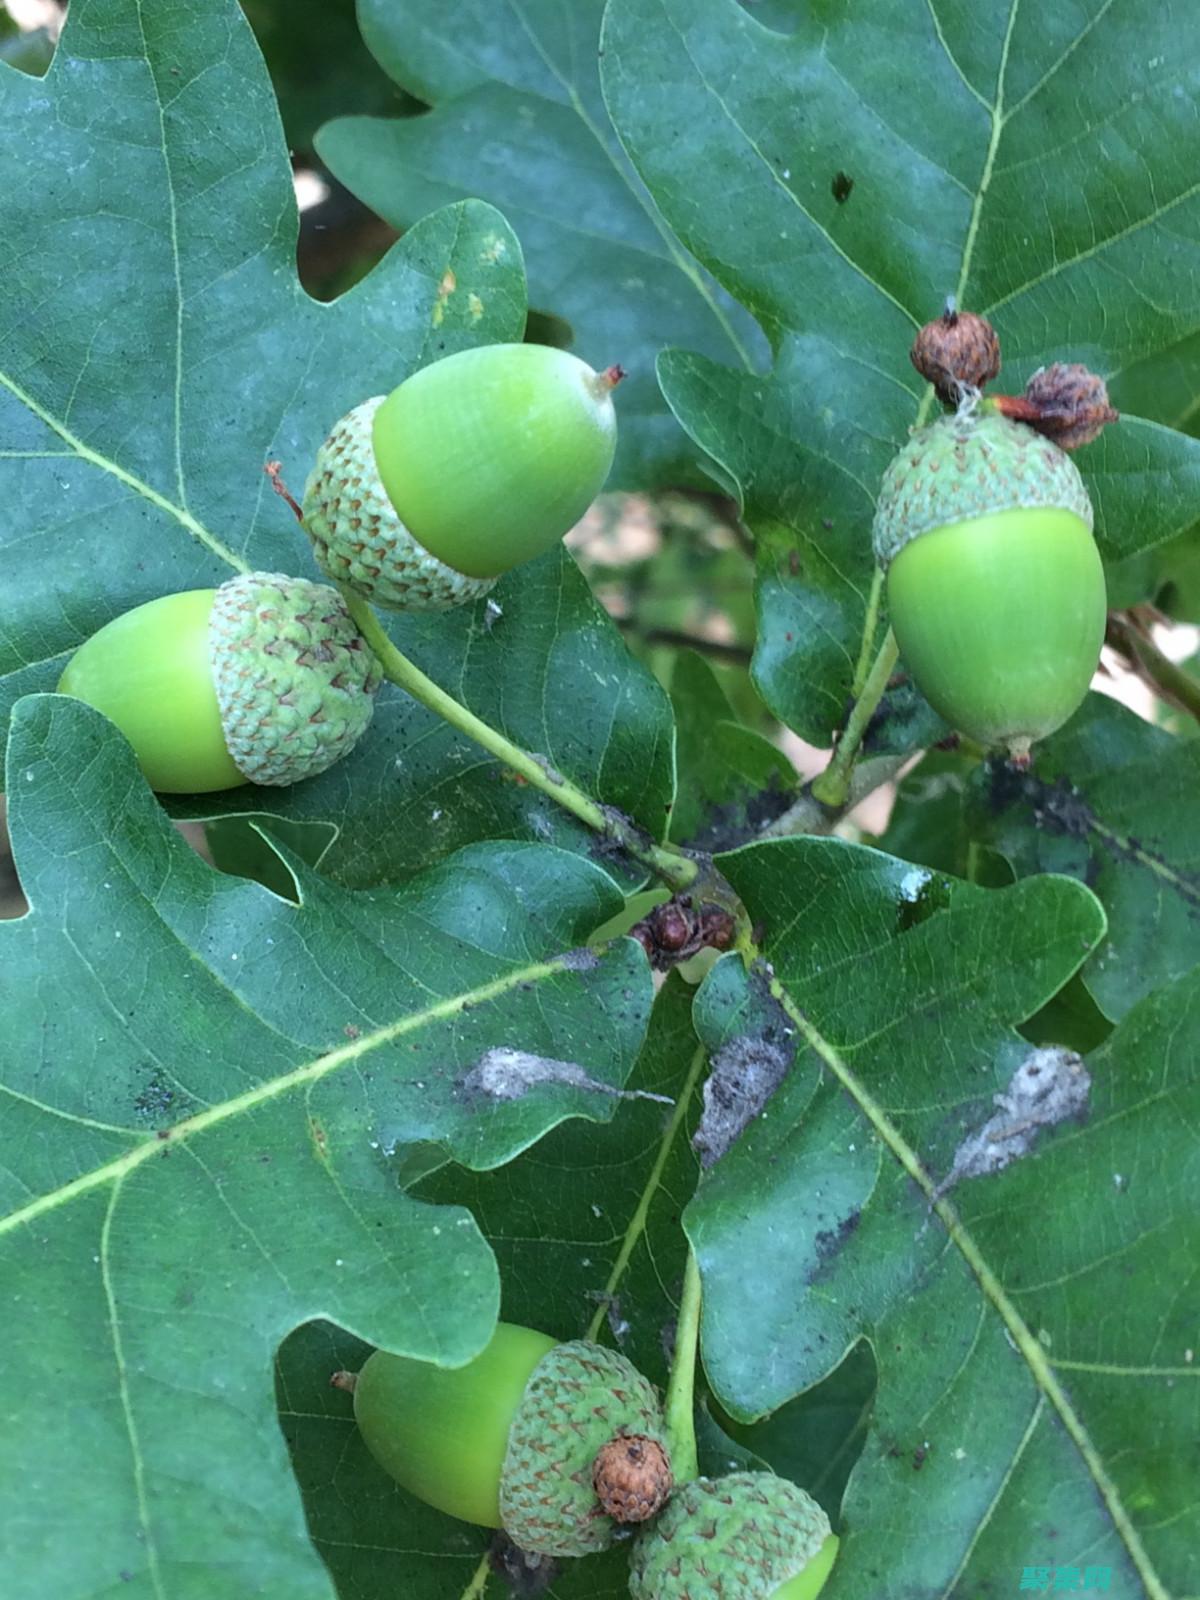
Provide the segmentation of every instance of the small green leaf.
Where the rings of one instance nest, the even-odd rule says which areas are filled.
[[[1035,749],[1031,771],[1018,775],[1000,766],[981,768],[969,790],[968,827],[975,838],[1001,853],[1020,877],[1047,872],[1067,874],[1088,884],[1105,904],[1109,932],[1082,976],[1106,1016],[1118,1020],[1139,1000],[1200,963],[1200,849],[1194,821],[1196,795],[1200,788],[1200,745],[1159,730],[1104,696],[1092,695],[1068,725]]]

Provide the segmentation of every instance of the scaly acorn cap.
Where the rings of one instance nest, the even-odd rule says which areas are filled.
[[[425,549],[401,520],[383,486],[376,465],[373,441],[373,417],[386,397],[377,396],[361,403],[339,420],[320,448],[305,487],[302,505],[303,524],[311,540],[318,565],[327,576],[385,609],[442,611],[481,599],[495,586],[496,578],[472,578],[455,570]]]
[[[322,772],[351,750],[371,720],[376,692],[382,680],[382,667],[359,633],[340,595],[326,586],[286,575],[254,572],[230,579],[216,590],[209,622],[209,656],[225,741],[236,767],[254,784],[286,786]]]
[[[788,1481],[765,1472],[744,1472],[717,1479],[698,1478],[678,1490],[660,1517],[640,1533],[632,1550],[629,1587],[633,1600],[764,1600],[806,1567],[822,1549],[832,1530],[825,1512],[807,1493]]]
[[[607,1549],[612,1541],[616,1521],[603,1511],[593,1483],[594,1466],[599,1452],[614,1438],[635,1435],[658,1449],[648,1452],[660,1463],[666,1462],[664,1425],[657,1393],[648,1380],[620,1353],[584,1340],[558,1344],[539,1363],[529,1380],[511,1425],[500,1487],[500,1509],[505,1531],[520,1548],[546,1556],[577,1557]],[[658,1486],[658,1504],[671,1492],[670,1468]]]
[[[1091,503],[1078,469],[1063,451],[1029,427],[986,410],[975,410],[944,417],[915,432],[888,466],[882,481],[873,524],[875,557],[884,569],[912,539],[935,529],[993,513],[1025,507],[1069,510],[1082,519],[1090,531],[1094,522]]]

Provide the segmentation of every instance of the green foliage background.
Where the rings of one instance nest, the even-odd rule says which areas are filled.
[[[826,747],[876,641],[868,529],[879,472],[932,403],[906,359],[913,331],[952,291],[1000,329],[1010,390],[1049,359],[1084,360],[1106,376],[1123,421],[1082,454],[1115,604],[1184,593],[1196,558],[1200,25],[1183,0],[608,1],[360,1],[359,10],[248,6],[278,83],[234,0],[74,0],[56,56],[0,65],[0,648],[9,826],[28,913],[0,924],[0,1268],[11,1308],[0,1439],[4,1595],[457,1600],[483,1592],[483,1535],[407,1501],[367,1460],[328,1372],[375,1344],[453,1365],[482,1348],[496,1315],[620,1341],[660,1384],[689,1242],[703,1271],[703,1463],[766,1462],[821,1498],[844,1538],[829,1599],[1002,1593],[1028,1564],[1108,1568],[1117,1596],[1200,1594],[1196,1284],[1200,1282],[1200,1003],[1195,741],[1095,696],[1017,778],[966,752],[932,752],[906,778],[879,850],[841,838],[761,836],[799,796],[779,726]],[[533,331],[631,368],[616,485],[645,492],[704,486],[713,498],[656,501],[667,548],[614,579],[639,601],[634,653],[565,550],[508,576],[489,611],[387,622],[396,644],[475,713],[657,838],[709,847],[754,924],[753,948],[657,988],[634,941],[579,950],[645,886],[645,873],[390,685],[354,757],[296,790],[172,801],[173,818],[205,821],[218,871],[182,841],[110,725],[51,692],[71,650],[127,606],[252,566],[312,575],[308,545],[261,472],[275,458],[297,488],[326,429],[347,407],[444,353]],[[931,1216],[928,1198],[1034,1038],[1087,1052],[1090,1113]],[[309,149],[402,236],[352,289],[324,305],[301,288],[289,150]],[[786,1082],[728,1157],[702,1175],[690,1144],[710,1055],[767,1036],[794,1055]],[[673,1109],[556,1086],[482,1112],[461,1095],[462,1076],[491,1045],[516,1045],[673,1098]],[[728,608],[729,670],[666,644],[694,581]],[[887,698],[867,756],[896,764],[944,731],[908,687]],[[559,1600],[625,1594],[622,1550],[554,1578]]]

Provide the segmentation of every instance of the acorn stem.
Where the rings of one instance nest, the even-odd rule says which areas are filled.
[[[476,1600],[483,1595],[494,1570],[489,1555],[485,1554],[474,1574],[468,1586],[463,1592],[460,1600]]]
[[[701,1302],[701,1279],[695,1252],[689,1247],[683,1290],[677,1321],[674,1352],[664,1410],[668,1450],[676,1483],[688,1483],[699,1476],[694,1414],[695,1370],[698,1350]]]
[[[869,676],[872,654],[875,644],[885,584],[885,573],[883,568],[876,564],[869,593],[861,640],[860,651],[852,683],[851,694],[856,701],[861,694]]]
[[[369,603],[345,586],[339,585],[352,619],[381,664],[385,677],[508,766],[528,783],[651,870],[676,893],[689,888],[701,871],[698,862],[669,846],[658,846],[626,817],[598,803],[543,761],[523,750],[444,691],[393,644]]]
[[[610,393],[627,375],[626,369],[617,364],[613,364],[596,374],[593,383],[597,398],[602,398]]]
[[[814,797],[824,805],[839,808],[844,805],[849,794],[852,772],[867,728],[885,692],[899,653],[895,634],[889,629],[838,741],[829,765],[812,783],[811,790]]]
[[[273,490],[291,509],[303,528],[304,516],[302,508],[291,494],[282,478],[282,463],[276,459],[266,462],[263,469],[268,478]]]

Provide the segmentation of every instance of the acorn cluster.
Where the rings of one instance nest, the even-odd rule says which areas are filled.
[[[745,1473],[675,1485],[658,1393],[621,1353],[587,1341],[556,1342],[532,1329],[501,1322],[482,1353],[465,1366],[450,1370],[376,1350],[357,1374],[335,1373],[333,1384],[352,1391],[356,1421],[367,1450],[397,1483],[427,1504],[464,1521],[499,1530],[531,1558],[573,1558],[605,1551],[620,1537],[630,1538],[630,1592],[634,1600],[719,1600],[735,1593],[743,1600],[814,1600],[832,1566],[839,1544],[822,1509],[800,1488],[768,1473]]]
[[[205,792],[243,784],[284,785],[318,774],[351,750],[369,723],[382,672],[350,615],[358,601],[393,610],[442,610],[482,600],[503,573],[551,548],[588,508],[610,471],[617,433],[611,393],[624,374],[617,366],[598,372],[568,353],[540,345],[500,344],[460,352],[416,371],[389,394],[363,400],[337,422],[316,455],[299,510],[318,564],[336,589],[280,574],[251,572],[220,586],[152,600],[102,626],[73,656],[58,687],[104,711],[129,739],[152,786],[163,792]],[[1115,417],[1101,379],[1078,364],[1056,364],[1035,373],[1022,396],[982,397],[1000,367],[1000,342],[986,319],[950,307],[920,331],[910,355],[953,411],[912,435],[885,472],[874,518],[874,548],[886,576],[889,614],[903,662],[933,708],[962,733],[1017,760],[1074,712],[1087,690],[1104,637],[1106,596],[1089,495],[1066,451],[1090,442]]]
[[[502,574],[551,548],[588,508],[609,473],[617,436],[611,393],[623,374],[616,367],[599,374],[574,356],[543,345],[501,344],[456,353],[416,372],[389,394],[364,401],[339,421],[319,450],[305,490],[302,517],[319,566],[338,588],[280,574],[249,572],[219,586],[155,599],[107,622],[76,651],[58,683],[59,691],[87,702],[108,716],[129,740],[152,788],[165,793],[212,792],[243,784],[288,785],[319,774],[350,751],[367,728],[383,673],[347,608],[347,593],[387,609],[441,610],[483,598]]]

